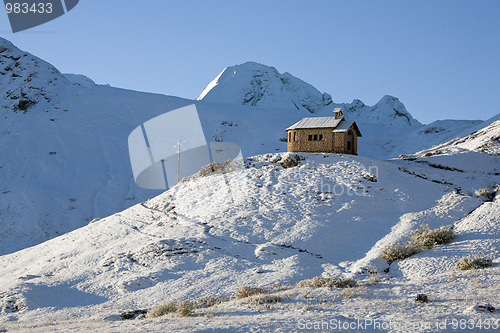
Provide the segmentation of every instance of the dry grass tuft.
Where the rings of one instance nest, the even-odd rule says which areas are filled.
[[[252,296],[254,295],[263,294],[265,293],[265,289],[263,288],[251,287],[245,286],[241,286],[237,291],[235,297],[238,299],[240,299]]]
[[[223,296],[207,296],[200,299],[196,302],[196,307],[199,308],[206,308],[221,304],[222,303],[229,300],[229,297]]]
[[[478,258],[480,257],[474,258],[466,257],[460,259],[456,266],[457,269],[461,270],[465,270],[478,269],[492,266],[493,264],[492,259],[488,258]]]
[[[150,318],[154,318],[163,316],[169,313],[175,313],[177,310],[177,306],[176,302],[168,302],[152,308],[147,311],[146,317]]]
[[[475,194],[477,197],[482,199],[488,201],[493,199],[494,195],[488,188],[482,188],[484,189],[479,189],[475,191]]]
[[[299,282],[299,287],[304,288],[308,287],[311,288],[352,288],[357,286],[357,282],[351,278],[346,278],[332,277],[326,278],[319,276],[310,279],[304,280]]]
[[[420,253],[422,250],[421,246],[413,242],[409,242],[405,244],[394,244],[385,246],[380,253],[380,257],[385,260],[390,264],[395,261],[402,260],[410,257],[415,254]]]
[[[190,317],[194,315],[194,307],[192,303],[188,300],[186,301],[182,301],[178,302],[177,307],[177,313],[182,317]]]
[[[168,302],[158,306],[154,307],[147,311],[146,318],[154,318],[163,316],[167,314],[176,312],[182,317],[188,317],[194,315],[194,306],[192,302],[188,301],[181,301],[177,302],[171,301],[173,302]]]
[[[420,245],[424,249],[430,249],[435,246],[438,245],[450,243],[455,237],[454,231],[448,226],[441,226],[440,228],[432,229],[427,225],[422,225],[420,229],[412,230],[411,235],[413,242]]]
[[[259,294],[261,295],[256,295],[251,299],[251,303],[258,305],[261,304],[277,303],[282,301],[282,297],[278,296],[279,295],[265,294]]]
[[[383,248],[379,255],[390,264],[395,261],[405,259],[410,257],[413,255],[432,248],[437,245],[440,245],[450,243],[455,237],[454,231],[448,226],[442,226],[433,230],[427,225],[422,225],[421,228],[412,231],[411,234],[412,241],[408,242],[405,244],[395,244],[389,245]]]

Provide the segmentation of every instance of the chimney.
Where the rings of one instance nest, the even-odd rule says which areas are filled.
[[[335,119],[339,119],[343,117],[343,113],[342,108],[335,108],[333,112],[335,116]]]

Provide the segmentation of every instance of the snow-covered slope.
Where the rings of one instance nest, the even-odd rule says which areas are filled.
[[[500,121],[496,121],[491,124],[463,138],[457,138],[438,146],[409,155],[405,155],[392,163],[400,165],[399,170],[419,178],[433,182],[448,185],[448,190],[461,194],[463,199],[479,196],[484,200],[492,199],[500,190]],[[457,231],[464,233],[473,233],[475,229],[483,229],[486,222],[488,225],[488,237],[498,240],[488,245],[480,246],[483,236],[467,235],[468,239],[476,239],[474,247],[466,248],[459,246],[460,250],[456,253],[448,253],[441,261],[441,265],[435,264],[429,269],[419,266],[422,271],[418,272],[414,269],[405,275],[408,278],[428,276],[440,268],[449,268],[456,263],[458,255],[497,257],[500,253],[498,238],[500,231],[498,224],[500,216],[498,211],[500,200],[498,195],[493,203],[484,203],[479,209],[475,210],[474,205],[461,200],[452,200],[446,196],[436,202],[436,206],[428,210],[403,215],[389,234],[382,239],[369,251],[365,257],[352,267],[350,271],[355,271],[370,264],[379,264],[378,254],[382,247],[394,243],[401,243],[407,240],[411,230],[415,228],[415,221],[435,227],[448,224],[457,226]],[[430,252],[432,257],[442,251],[434,250],[417,255],[426,259]],[[465,219],[458,219],[453,215],[460,212],[469,213]],[[454,214],[447,213],[443,215],[443,206]],[[463,225],[467,225],[468,230],[461,230]],[[411,262],[417,259],[411,258],[407,260]],[[427,264],[424,259],[421,265]]]
[[[406,110],[404,105],[396,98],[391,96],[384,96],[376,105],[369,107],[359,100],[355,100],[351,103],[333,103],[331,96],[326,93],[322,93],[312,86],[288,73],[280,74],[275,68],[253,62],[248,62],[243,64],[225,68],[202,92],[198,99],[223,103],[258,106],[270,108],[277,108],[302,111],[306,110],[319,115],[329,115],[335,107],[343,107],[346,117],[363,123],[398,127],[417,126],[421,124]]]
[[[46,108],[36,104],[26,113],[9,111],[4,113],[0,125],[0,213],[0,224],[3,231],[0,235],[0,253],[5,254],[30,246],[85,225],[94,218],[107,216],[160,193],[156,191],[141,190],[133,182],[127,146],[127,138],[131,131],[141,123],[167,111],[190,104],[187,100],[157,95],[138,93],[103,86],[85,87],[69,85],[65,91],[62,101]]]
[[[467,151],[481,152],[496,155],[500,155],[500,120],[494,122],[488,126],[477,131],[463,138],[457,138],[448,142],[438,145],[430,149],[420,152],[420,154],[426,154],[457,153]]]
[[[128,136],[133,129],[148,120],[169,111],[192,104],[196,104],[207,142],[222,140],[237,143],[241,148],[244,156],[286,151],[285,128],[311,113],[305,109],[275,108],[188,100],[171,96],[143,93],[94,84],[90,79],[77,75],[63,75],[51,65],[17,48],[4,39],[0,39],[0,59],[2,63],[0,75],[0,91],[3,97],[0,101],[0,229],[0,254],[12,253],[83,226],[95,218],[102,218],[158,195],[158,191],[141,190],[133,181],[127,145]],[[416,152],[454,138],[457,133],[481,124],[460,123],[459,127],[449,121],[445,131],[424,133],[427,127],[394,127],[390,130],[377,125],[361,125],[363,136],[359,143],[359,154],[380,159]],[[397,102],[389,98],[383,103],[391,108],[401,108]],[[290,85],[288,94],[294,95]],[[307,93],[298,93],[303,97]]]
[[[190,299],[231,294],[241,285],[262,286],[296,282],[319,275],[330,276],[355,275],[370,264],[386,267],[377,261],[377,252],[382,244],[406,238],[411,230],[424,223],[434,226],[455,224],[460,237],[452,246],[481,239],[475,231],[480,229],[490,239],[498,239],[498,227],[482,228],[484,213],[491,212],[490,222],[497,218],[498,200],[488,204],[473,194],[477,188],[493,188],[500,180],[496,171],[500,157],[482,152],[483,162],[470,168],[456,169],[457,160],[467,164],[467,156],[448,154],[411,160],[380,161],[365,157],[328,154],[300,154],[298,167],[284,168],[281,164],[288,154],[266,154],[245,159],[246,168],[240,172],[200,174],[184,180],[175,187],[151,200],[34,247],[0,257],[0,292],[4,305],[1,317],[5,320],[20,320],[19,325],[44,321],[48,318],[85,318],[99,321],[129,310],[148,308],[169,300]],[[424,252],[410,262],[400,262],[401,276],[391,267],[390,274],[396,277],[383,283],[378,292],[393,298],[404,289],[412,293],[412,285],[407,285],[405,271],[428,280],[440,276],[449,283],[456,283],[447,275],[450,265],[430,265],[434,254]],[[360,306],[346,301],[340,306],[323,307],[316,315],[331,317],[364,317],[373,315],[373,308]],[[443,318],[455,314],[451,304],[464,296],[453,294],[427,311],[432,318]],[[403,319],[416,305],[398,303],[390,308],[378,307],[377,318],[387,320],[399,316]],[[287,306],[272,313],[282,313],[291,319],[298,314],[294,307]],[[248,316],[257,316],[257,309],[244,308]],[[449,263],[455,263],[458,257],[453,251],[449,256]],[[488,251],[497,264],[499,251]],[[143,325],[155,325],[155,321],[145,320]],[[310,304],[322,304],[319,299]],[[482,298],[474,295],[474,302]],[[473,256],[477,251],[466,252]]]

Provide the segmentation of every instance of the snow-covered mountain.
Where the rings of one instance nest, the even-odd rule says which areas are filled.
[[[0,106],[5,110],[9,110],[27,112],[37,104],[40,108],[47,107],[55,103],[59,94],[69,85],[69,81],[52,65],[30,54],[20,50],[7,40],[0,38],[0,73],[1,77],[0,86],[0,93],[3,98]]]
[[[335,107],[342,107],[347,117],[356,121],[362,124],[382,126],[401,127],[417,127],[423,125],[412,117],[412,116],[406,109],[403,103],[396,97],[385,95],[373,106],[368,106],[358,99],[355,100],[351,103],[335,103]]]
[[[12,253],[83,226],[95,218],[102,218],[158,195],[158,191],[144,190],[136,186],[133,180],[127,144],[130,132],[145,121],[172,110],[192,104],[196,105],[207,141],[230,141],[240,146],[244,156],[286,151],[285,128],[311,114],[306,110],[243,105],[188,100],[176,97],[137,92],[94,84],[92,80],[79,75],[61,74],[55,67],[17,48],[4,39],[0,39],[2,68],[4,74],[0,74],[0,88],[3,98],[0,102],[0,222],[0,254]],[[359,144],[359,154],[380,159],[412,153],[449,140],[472,126],[481,126],[480,122],[458,122],[448,121],[435,126],[392,127],[390,131],[378,125],[361,125],[363,137]],[[397,102],[388,98],[384,105],[400,108]],[[366,108],[357,102],[358,109]]]
[[[499,197],[487,202],[475,195],[476,190],[486,188],[495,196],[495,186],[500,180],[497,170],[500,157],[490,152],[464,151],[465,155],[443,151],[440,155],[384,161],[358,156],[328,154],[300,154],[298,159],[287,153],[267,154],[246,158],[244,170],[226,173],[204,172],[184,180],[175,187],[155,198],[34,247],[0,257],[0,296],[4,304],[0,318],[11,321],[6,328],[45,328],[49,325],[57,327],[103,328],[126,311],[149,308],[170,300],[227,300],[220,305],[195,310],[199,316],[184,322],[172,315],[163,320],[149,319],[134,322],[136,326],[153,330],[167,327],[181,331],[208,320],[203,315],[210,312],[215,318],[209,319],[211,327],[222,328],[230,317],[233,326],[248,328],[266,308],[273,321],[259,321],[271,331],[311,310],[316,318],[371,317],[377,303],[377,320],[418,320],[411,314],[416,313],[432,321],[459,315],[467,319],[487,318],[466,309],[490,301],[489,295],[497,294],[500,275],[496,266],[484,270],[488,281],[465,297],[462,291],[473,273],[449,273],[461,257],[468,256],[487,256],[499,263],[499,231],[496,223],[500,209]],[[458,236],[452,244],[437,247],[390,266],[377,257],[382,246],[406,240],[410,231],[425,223],[434,228],[445,225],[454,225]],[[286,285],[319,275],[353,277],[361,284],[348,294],[328,289],[320,292],[310,288],[300,289]],[[280,297],[282,306],[270,310],[261,305],[228,298],[243,285],[257,287],[266,286]],[[425,307],[413,302],[411,298],[422,291],[438,302]],[[475,136],[497,136],[499,122]],[[378,274],[378,284],[370,285],[364,273]],[[290,157],[298,161],[298,166],[285,168],[282,162]],[[482,160],[467,167],[479,153]],[[500,143],[494,140],[490,147],[496,151]],[[113,322],[123,329],[128,323]],[[244,310],[244,319],[236,314]]]
[[[257,319],[268,330],[294,331],[298,314],[312,319],[357,318],[416,320],[441,320],[459,313],[468,319],[490,318],[464,309],[479,302],[493,302],[500,286],[499,261],[499,135],[498,115],[485,122],[448,120],[422,125],[415,123],[397,99],[387,96],[371,108],[358,101],[348,104],[329,103],[298,79],[289,80],[286,95],[309,106],[318,105],[315,115],[322,115],[338,104],[359,122],[363,137],[359,144],[359,156],[328,154],[287,155],[284,129],[312,112],[305,107],[292,107],[272,91],[255,96],[271,105],[243,105],[209,102],[210,88],[201,102],[98,85],[82,75],[61,74],[56,68],[0,39],[0,93],[0,230],[0,331],[65,329],[75,331],[146,331],[204,329],[248,331]],[[138,188],[133,180],[126,142],[131,131],[153,117],[195,103],[207,141],[230,141],[239,145],[245,157],[246,168],[237,172],[219,173],[207,168],[163,193]],[[412,230],[425,223],[432,227],[453,224],[458,237],[452,244],[435,248],[390,266],[377,257],[382,245],[405,241]],[[219,307],[195,310],[200,315],[185,322],[175,317],[131,323],[108,322],[124,311],[149,308],[169,300],[202,298],[227,300]],[[319,275],[353,277],[360,281],[360,297],[329,290],[300,289],[284,285]],[[269,286],[268,291],[281,292],[282,305],[273,308],[227,299],[240,285]],[[462,256],[490,256],[495,263],[483,275],[450,271]],[[432,293],[430,306],[417,308],[412,299],[417,292]],[[372,288],[362,274],[373,269],[380,275],[380,284]],[[262,86],[280,84],[273,75],[263,74]],[[293,159],[299,165],[285,169],[283,161]],[[489,193],[487,199],[476,196],[476,190]],[[480,290],[467,282],[479,278]],[[465,300],[459,290],[473,289]],[[382,160],[404,154],[400,159]]]
[[[198,99],[207,101],[277,108],[288,108],[300,110],[306,110],[312,113],[322,110],[333,103],[330,95],[326,93],[321,93],[311,85],[295,77],[289,73],[280,74],[275,68],[264,65],[254,62],[248,62],[243,64],[225,68],[202,92]]]
[[[322,93],[311,85],[295,77],[289,73],[280,74],[275,68],[254,62],[249,62],[225,68],[202,92],[198,99],[208,101],[236,104],[305,111],[319,115],[330,114],[335,107],[343,107],[346,117],[362,123],[396,127],[415,126],[421,125],[406,109],[404,105],[397,98],[390,96],[384,96],[376,105],[369,107],[359,100],[355,100],[351,103],[333,103],[331,95],[326,93]]]

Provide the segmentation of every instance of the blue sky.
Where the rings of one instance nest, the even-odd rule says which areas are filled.
[[[500,82],[500,0],[375,1],[302,1],[284,0],[264,1],[207,0],[201,1],[168,1],[80,0],[80,4],[67,14],[51,22],[28,31],[12,34],[4,11],[0,12],[0,36],[9,39],[17,46],[50,62],[63,72],[86,74],[96,82],[129,89],[193,98],[225,67],[249,61],[255,61],[275,67],[281,72],[289,72],[313,85],[321,91],[330,93],[336,102],[349,102],[357,98],[372,106],[386,93],[398,97],[415,117],[425,123],[438,119],[487,119],[500,112],[498,98]]]

